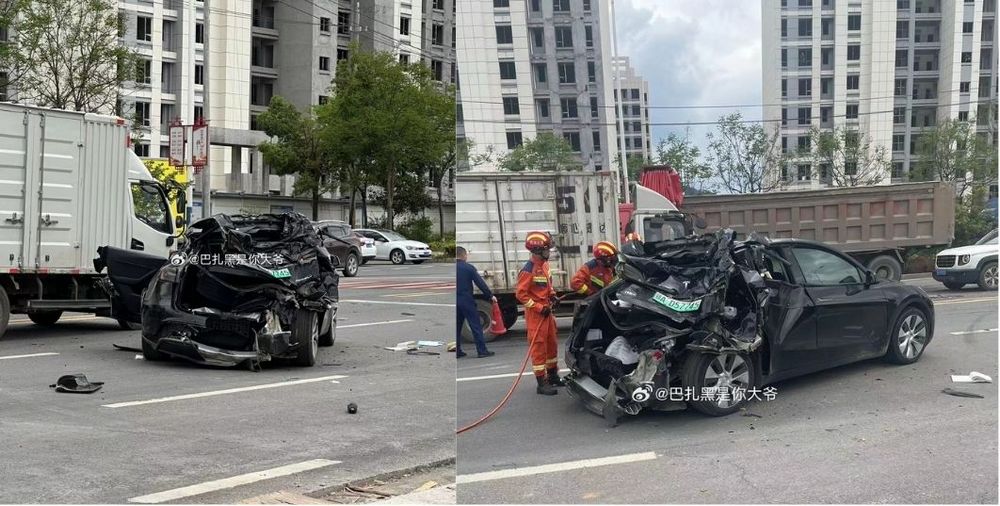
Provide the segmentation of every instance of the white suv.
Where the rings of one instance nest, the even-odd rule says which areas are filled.
[[[973,245],[944,250],[937,254],[935,261],[934,279],[944,284],[948,289],[955,290],[961,289],[965,284],[976,283],[981,289],[996,290],[998,285],[998,231],[995,229],[983,237]]]

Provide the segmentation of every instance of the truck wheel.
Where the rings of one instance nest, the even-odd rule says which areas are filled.
[[[48,311],[37,311],[29,312],[28,315],[29,319],[35,324],[43,326],[51,326],[55,324],[64,312],[60,310],[50,310]]]
[[[484,342],[491,342],[495,341],[499,337],[487,331],[492,324],[492,303],[489,301],[477,300],[476,301],[477,310],[483,330]],[[463,342],[468,343],[474,343],[474,338],[467,322],[463,326],[462,332]]]
[[[943,282],[944,285],[947,289],[955,291],[960,290],[965,286],[965,283],[953,282]]]
[[[693,395],[700,397],[705,389],[716,392],[716,397],[712,399],[689,400],[688,405],[697,411],[712,416],[724,416],[735,412],[746,403],[746,392],[757,383],[757,372],[753,361],[748,355],[731,353],[715,354],[691,352],[685,360],[682,373],[683,387],[693,387]],[[733,393],[741,389],[743,397],[737,398]],[[727,392],[719,396],[719,392]]]
[[[143,335],[140,339],[143,356],[144,360],[151,361],[161,361],[167,358],[164,354],[155,349],[155,348]]]
[[[319,323],[318,313],[310,310],[298,309],[296,313],[291,336],[299,345],[295,361],[295,364],[301,366],[314,366],[316,362],[316,358],[318,354],[319,338]]]
[[[998,286],[998,266],[997,262],[989,262],[981,267],[977,283],[980,288],[986,290],[997,290]]]
[[[10,303],[6,291],[7,290],[0,285],[0,338],[2,338],[5,333],[9,323],[10,313]]]
[[[902,266],[898,260],[888,255],[882,255],[875,258],[868,263],[868,268],[873,271],[878,279],[885,280],[900,281],[902,273]]]

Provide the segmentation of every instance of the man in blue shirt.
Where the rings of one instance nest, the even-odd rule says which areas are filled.
[[[496,300],[487,285],[474,266],[467,262],[468,251],[462,247],[456,247],[456,278],[457,282],[456,291],[457,337],[456,344],[457,350],[456,357],[461,358],[467,355],[461,349],[463,323],[467,321],[474,338],[479,358],[493,356],[494,352],[487,350],[484,338],[482,326],[473,294],[473,283],[485,295],[495,302]]]

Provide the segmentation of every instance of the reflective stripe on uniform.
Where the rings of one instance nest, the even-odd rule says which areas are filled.
[[[534,372],[544,371],[546,367],[545,365],[533,365],[532,367]]]
[[[584,283],[577,291],[577,293],[582,294],[584,294],[588,292],[589,291],[589,287],[585,284]]]
[[[591,276],[590,280],[596,285],[602,287],[606,286],[602,279],[599,278],[595,276]]]
[[[537,283],[547,283],[548,279],[547,277],[543,276],[533,276],[533,281]]]
[[[524,305],[526,308],[530,308],[534,306],[536,304],[534,300],[529,299]]]
[[[558,359],[556,358],[551,358],[546,361],[546,364],[556,364],[558,361]],[[534,366],[532,367],[536,367],[538,366]]]

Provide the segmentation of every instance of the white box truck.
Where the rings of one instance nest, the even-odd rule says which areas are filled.
[[[593,245],[600,241],[619,242],[618,207],[614,174],[609,172],[559,172],[490,173],[468,172],[458,174],[456,180],[456,234],[460,239],[458,245],[469,250],[469,262],[479,270],[497,298],[506,328],[515,323],[519,313],[515,292],[518,274],[531,256],[524,246],[526,233],[537,230],[552,232],[557,248],[549,259],[554,286],[560,294],[570,292],[569,283],[575,271],[591,258]],[[487,329],[491,323],[491,303],[484,298],[477,301],[481,320]],[[571,310],[571,306],[566,304],[565,311]]]
[[[129,127],[123,119],[117,117],[0,103],[0,337],[5,333],[11,313],[26,313],[36,324],[53,325],[64,311],[78,311],[113,317],[109,298],[100,285],[105,276],[96,271],[93,261],[98,247],[107,245],[137,250],[166,257],[177,238],[173,235],[177,225],[171,217],[164,189],[150,174],[142,162],[128,146]]]

